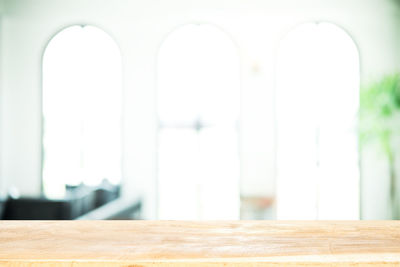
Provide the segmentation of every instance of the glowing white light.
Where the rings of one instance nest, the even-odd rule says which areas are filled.
[[[158,105],[160,121],[164,127],[159,131],[159,219],[239,219],[239,174],[238,141],[236,126],[239,113],[239,62],[236,48],[228,37],[215,27],[208,25],[188,25],[178,29],[169,36],[160,49],[158,64]],[[196,130],[195,123],[201,123],[203,127]]]
[[[358,51],[352,39],[341,28],[329,23],[309,23],[297,27],[282,41],[279,53],[277,71],[277,139],[277,172],[277,215],[278,219],[359,219],[359,177],[357,143],[357,136],[355,124],[359,101],[359,62]]]
[[[105,177],[115,184],[121,180],[121,62],[119,50],[114,41],[105,33],[99,29],[89,26],[73,26],[63,30],[52,39],[46,48],[43,60],[43,128],[44,132],[43,143],[44,154],[43,179],[45,194],[51,197],[61,197],[64,192],[65,184],[78,184],[82,182],[88,184],[97,184]]]

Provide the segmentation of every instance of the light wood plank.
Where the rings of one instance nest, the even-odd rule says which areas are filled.
[[[0,266],[86,266],[124,266],[128,267],[149,266],[355,266],[400,266],[400,221],[356,221],[327,222],[248,221],[193,222],[173,221],[0,221]]]

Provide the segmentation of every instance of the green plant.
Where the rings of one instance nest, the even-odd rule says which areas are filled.
[[[397,179],[395,169],[395,150],[393,147],[393,138],[400,133],[400,74],[384,76],[381,80],[373,83],[366,87],[361,89],[360,98],[360,143],[362,147],[373,141],[378,141],[381,146],[388,161],[390,174],[390,197],[393,219],[400,219],[399,200],[396,191],[396,183]]]

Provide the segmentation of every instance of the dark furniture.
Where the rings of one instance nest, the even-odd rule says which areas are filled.
[[[0,202],[0,218],[6,220],[71,220],[80,217],[85,218],[85,214],[96,214],[95,219],[111,219],[116,218],[125,219],[138,218],[140,215],[141,203],[140,199],[133,200],[129,201],[125,199],[123,201],[120,197],[120,186],[111,185],[103,182],[100,186],[94,187],[90,187],[83,185],[66,187],[66,197],[62,199],[34,198],[29,198],[25,197],[19,198],[9,198]],[[100,213],[95,211],[100,209]]]

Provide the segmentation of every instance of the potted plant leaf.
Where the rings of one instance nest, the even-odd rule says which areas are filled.
[[[399,197],[396,189],[398,181],[395,166],[396,151],[394,141],[400,133],[400,74],[386,75],[381,79],[361,89],[360,96],[360,144],[362,148],[373,142],[378,142],[388,163],[390,180],[390,206],[393,219],[400,219],[400,212]]]

